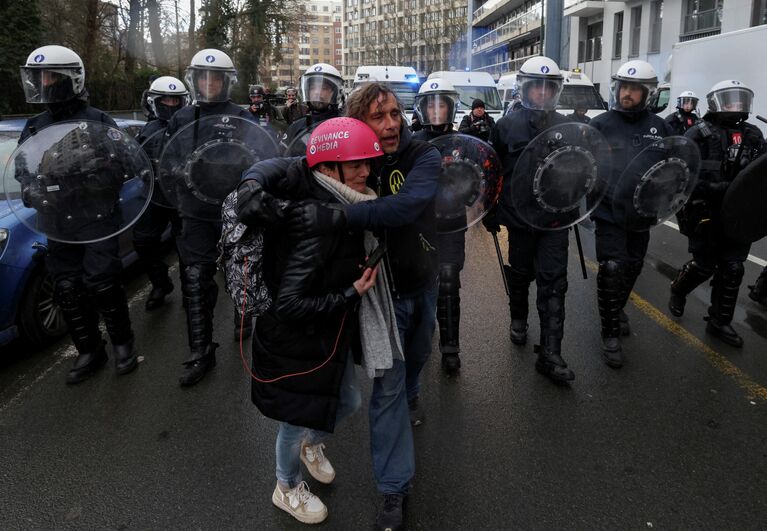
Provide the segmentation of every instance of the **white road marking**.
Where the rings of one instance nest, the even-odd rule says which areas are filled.
[[[767,266],[767,261],[756,256],[749,254],[747,259],[761,267]],[[670,221],[665,221],[663,224],[675,230],[679,231],[678,225]]]

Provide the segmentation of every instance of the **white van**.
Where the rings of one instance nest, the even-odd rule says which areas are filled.
[[[587,116],[592,118],[606,111],[606,104],[588,77],[583,72],[562,70],[563,88],[556,111],[564,115],[572,114],[576,107],[587,109]],[[512,91],[516,82],[516,73],[502,75],[498,82],[498,89],[502,97],[505,110],[512,98]]]
[[[459,94],[459,104],[455,119],[454,126],[457,129],[464,116],[471,112],[471,106],[474,99],[481,99],[485,104],[485,111],[496,121],[503,115],[503,109],[501,100],[495,82],[490,74],[486,72],[442,71],[438,71],[430,74],[427,79],[440,78],[452,83]]]
[[[359,66],[356,71],[352,91],[365,83],[375,81],[387,84],[395,92],[402,103],[406,111],[412,113],[415,97],[420,87],[420,81],[414,68],[410,67],[392,66]]]

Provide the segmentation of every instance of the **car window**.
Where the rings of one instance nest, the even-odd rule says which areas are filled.
[[[502,110],[502,106],[498,92],[495,87],[471,86],[464,86],[456,85],[455,87],[459,94],[461,107],[465,109],[471,109],[472,103],[475,99],[481,99],[485,104],[486,111],[498,111]]]
[[[6,166],[10,158],[17,146],[20,132],[15,131],[13,132],[0,132],[0,178],[4,178]],[[20,193],[20,183],[11,177],[2,184],[4,193],[12,197],[16,194]]]
[[[561,94],[557,107],[561,109],[573,109],[602,110],[604,109],[600,95],[593,86],[579,85],[565,85]]]

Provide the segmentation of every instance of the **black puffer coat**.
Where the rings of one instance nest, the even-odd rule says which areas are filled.
[[[334,352],[329,362],[320,369],[309,374],[287,378],[271,383],[252,382],[252,401],[265,416],[296,425],[332,432],[334,428],[340,387],[350,346],[359,351],[357,306],[360,298],[352,284],[361,276],[361,266],[365,258],[362,232],[335,232],[299,241],[290,240],[282,227],[270,227],[265,231],[264,248],[264,279],[274,300],[269,310],[257,319],[253,348],[253,366],[256,377],[267,380],[288,374],[302,373],[319,366]],[[299,159],[290,166],[281,187],[281,196],[296,200],[314,199],[327,203],[338,203],[337,199],[317,183],[306,165],[305,159]]]

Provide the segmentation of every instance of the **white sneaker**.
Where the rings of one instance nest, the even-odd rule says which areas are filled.
[[[280,489],[279,484],[276,486],[272,496],[272,501],[274,505],[286,512],[302,523],[311,524],[321,523],[327,518],[328,514],[327,508],[319,498],[310,492],[307,483],[303,481],[294,488],[284,492]]]
[[[305,442],[302,444],[300,457],[312,477],[323,484],[330,484],[335,477],[335,470],[329,461],[324,455],[323,451],[325,447],[324,443],[320,443],[315,445],[309,445]]]

